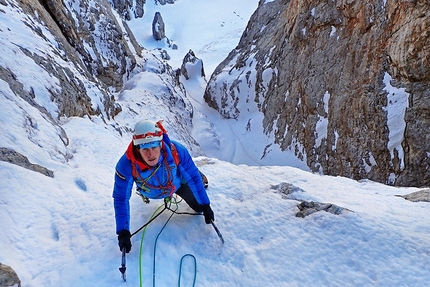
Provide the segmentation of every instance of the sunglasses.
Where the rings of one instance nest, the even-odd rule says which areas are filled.
[[[161,146],[161,141],[156,141],[147,143],[142,143],[138,145],[137,145],[139,149],[144,149],[153,148]]]

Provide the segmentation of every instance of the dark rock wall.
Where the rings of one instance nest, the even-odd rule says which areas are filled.
[[[237,118],[240,113],[239,106],[253,100],[264,115],[263,126],[266,133],[274,133],[274,141],[284,150],[293,150],[298,158],[302,158],[313,171],[359,179],[366,178],[389,184],[425,186],[429,184],[430,176],[430,119],[429,115],[430,99],[430,36],[430,5],[428,1],[386,1],[385,6],[383,1],[319,1],[280,0],[271,2],[260,1],[259,7],[252,17],[238,45],[218,67],[213,74],[204,94],[206,102],[227,118]],[[396,89],[405,91],[408,107],[403,109],[405,126],[402,141],[393,145],[393,134],[396,128],[388,123],[388,105],[401,105],[389,101],[387,84]]]
[[[93,2],[84,0],[80,1],[66,2],[55,0],[29,1],[21,0],[6,2],[6,5],[18,6],[24,14],[29,15],[27,26],[40,36],[40,40],[49,42],[40,27],[46,27],[55,38],[56,42],[52,48],[61,60],[71,63],[69,67],[46,53],[34,54],[22,48],[27,57],[31,58],[40,66],[60,82],[60,88],[47,91],[59,107],[58,117],[65,116],[104,115],[108,118],[115,116],[121,109],[115,103],[109,91],[119,91],[136,65],[136,55],[139,55],[142,49],[137,43],[128,28],[125,22],[118,23],[107,0]],[[88,93],[102,93],[102,105],[96,106]],[[89,90],[87,81],[93,82],[93,87]],[[80,72],[77,76],[75,69]]]

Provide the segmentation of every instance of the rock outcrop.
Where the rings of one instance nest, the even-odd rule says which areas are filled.
[[[346,211],[351,212],[351,211],[342,207],[329,203],[322,203],[311,201],[302,201],[301,203],[297,205],[297,206],[299,210],[294,216],[303,218],[309,215],[319,211],[324,211],[337,215],[343,214],[345,210]]]
[[[321,211],[325,211],[337,215],[343,214],[345,212],[353,212],[350,210],[331,203],[323,203],[311,200],[304,200],[303,197],[307,197],[304,190],[290,183],[282,182],[276,185],[271,185],[270,188],[274,190],[274,192],[281,194],[283,199],[301,201],[297,206],[299,210],[294,216],[303,218],[309,215]]]
[[[204,97],[206,102],[226,118],[237,118],[241,112],[238,107],[256,106],[265,117],[261,123],[266,134],[274,137],[274,143],[278,144],[281,150],[291,150],[314,171],[329,175],[338,175],[356,179],[367,179],[398,186],[427,186],[430,181],[430,78],[430,3],[424,0],[412,1],[361,1],[347,0],[337,1],[261,0],[257,10],[252,16],[237,46],[215,70],[207,86]]]
[[[160,12],[156,12],[152,23],[152,32],[153,38],[157,41],[159,41],[165,38],[165,25],[162,17]]]
[[[37,164],[34,164],[29,161],[27,157],[13,150],[6,148],[4,148],[0,147],[0,161],[3,161],[11,163],[22,167],[33,171],[38,172],[49,177],[54,177],[54,172],[44,167]]]
[[[0,263],[0,286],[3,287],[21,287],[21,282],[17,274],[16,273],[10,266]]]
[[[162,5],[169,4],[174,4],[175,0],[155,0],[156,4],[157,2]]]
[[[182,63],[180,70],[180,74],[184,76],[186,80],[188,80],[193,77],[205,77],[205,74],[203,65],[203,61],[195,56],[195,53],[191,50],[189,50],[189,51],[185,56]]]
[[[402,197],[407,200],[414,202],[430,202],[430,189],[424,189],[405,195],[397,195],[395,196]]]
[[[146,2],[146,0],[136,0],[135,9],[135,13],[134,13],[136,18],[142,18],[144,14],[144,5]]]

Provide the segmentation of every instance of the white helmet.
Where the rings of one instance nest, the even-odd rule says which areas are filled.
[[[143,120],[138,122],[135,126],[135,128],[133,136],[133,143],[134,145],[145,144],[151,142],[157,141],[161,141],[163,137],[163,132],[162,130],[156,122],[148,120]]]

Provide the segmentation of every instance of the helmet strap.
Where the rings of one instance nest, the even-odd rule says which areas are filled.
[[[167,134],[167,132],[165,128],[164,128],[162,124],[163,120],[160,120],[156,122],[156,124],[164,134]]]

